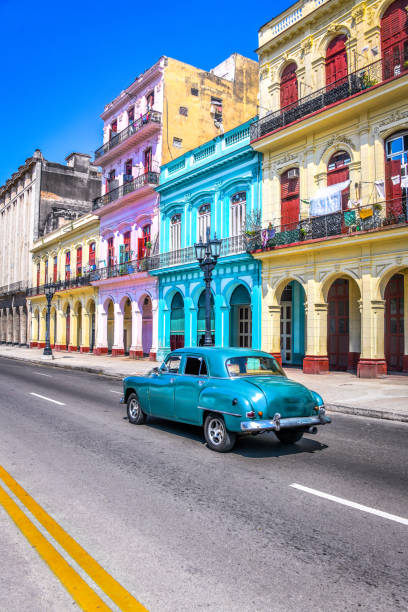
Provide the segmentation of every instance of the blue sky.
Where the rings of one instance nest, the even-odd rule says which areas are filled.
[[[105,105],[163,54],[208,70],[235,51],[256,59],[257,33],[260,26],[284,9],[291,2],[279,0],[275,3],[262,1],[252,5],[240,0],[222,0],[218,2],[161,2],[145,3],[74,0],[67,2],[0,0],[0,22],[2,26],[2,46],[0,112],[2,127],[0,157],[0,186],[38,147],[50,161],[62,162],[71,151],[91,153],[102,143],[102,122],[99,117]]]

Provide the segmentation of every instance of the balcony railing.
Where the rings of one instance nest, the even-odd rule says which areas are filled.
[[[400,201],[396,207],[389,201],[359,207],[326,215],[305,218],[293,223],[283,225],[278,222],[268,224],[263,229],[259,228],[245,233],[246,247],[249,252],[268,250],[281,246],[338,236],[338,237],[381,229],[390,226],[407,224],[408,220],[406,206],[401,207]]]
[[[131,136],[142,129],[146,124],[153,123],[161,124],[161,112],[150,110],[146,114],[130,123],[125,129],[117,133],[99,148],[95,152],[95,160],[96,160],[118,145],[126,140]]]
[[[57,282],[57,292],[84,287],[90,285],[90,273],[79,276],[72,276],[68,279],[61,280]],[[26,296],[31,297],[41,295],[43,295],[45,291],[44,292],[45,285],[44,284],[29,288],[26,291]],[[50,278],[49,282],[53,282]]]
[[[93,201],[93,210],[96,210],[124,196],[137,190],[146,185],[158,185],[160,174],[157,172],[150,171],[140,175],[133,180],[125,183],[101,196],[97,198]]]
[[[94,270],[90,274],[90,280],[95,281],[104,280],[117,277],[124,276],[138,272],[146,271],[150,269],[151,257],[145,257],[138,260],[133,260],[111,266],[108,266]]]
[[[393,61],[379,60],[346,76],[323,88],[306,96],[291,104],[277,111],[268,114],[251,125],[251,141],[264,136],[322,109],[372,87],[389,79],[397,77],[408,72],[408,65],[402,62],[396,65]]]
[[[25,291],[27,287],[27,282],[25,281],[17,281],[19,282],[11,283],[11,284],[0,287],[0,295],[5,295],[12,294]]]

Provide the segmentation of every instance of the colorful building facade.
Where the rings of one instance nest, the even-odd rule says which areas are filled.
[[[262,262],[262,347],[282,359],[283,363],[303,363],[304,372],[318,373],[336,370],[356,369],[360,377],[382,376],[388,371],[408,371],[408,257],[407,252],[408,150],[408,15],[404,1],[385,1],[349,2],[301,0],[261,28],[259,35],[261,118],[252,126],[251,143],[255,150],[263,153],[263,222],[253,249],[255,258]]]
[[[158,194],[154,191],[159,182],[160,165],[227,129],[248,119],[256,113],[257,93],[257,62],[235,54],[210,72],[206,72],[164,56],[153,66],[137,78],[133,83],[105,108],[102,118],[104,122],[104,143],[95,153],[95,164],[103,168],[103,194],[94,201],[94,213],[100,218],[101,252],[97,271],[92,274],[92,284],[99,289],[97,353],[110,353],[114,356],[127,354],[133,357],[156,356],[158,332],[158,307],[157,278],[148,274],[149,256],[158,251]]]
[[[44,283],[59,283],[59,288],[53,297],[50,318],[50,344],[56,350],[62,350],[86,352],[93,352],[95,348],[97,325],[96,315],[97,301],[97,290],[90,284],[90,274],[95,269],[99,254],[99,219],[90,213],[65,224],[35,242],[32,249],[32,259],[34,286],[29,289],[28,296],[31,313],[31,338],[30,347],[44,348],[45,344],[47,302],[44,293]]]
[[[260,264],[246,252],[245,230],[248,221],[259,217],[261,210],[261,156],[249,147],[250,120],[192,150],[162,167],[160,185],[156,188],[160,195],[160,253],[151,258],[151,274],[157,277],[159,298],[158,319],[158,357],[164,357],[170,350],[183,346],[197,346],[203,343],[205,328],[205,296],[203,276],[195,256],[194,242],[205,241],[208,227],[211,235],[222,239],[221,255],[213,272],[211,324],[213,340],[217,346],[243,346],[259,348],[261,344],[260,322],[261,317]]]

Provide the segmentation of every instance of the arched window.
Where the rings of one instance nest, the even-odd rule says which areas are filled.
[[[287,231],[293,229],[295,229],[299,221],[300,208],[299,195],[299,168],[292,168],[281,175],[281,221],[282,231]]]
[[[296,71],[297,67],[296,63],[290,63],[284,70],[281,77],[280,90],[280,99],[281,109],[286,109],[296,104],[298,100],[298,85]]]
[[[206,239],[207,228],[210,228],[211,222],[211,204],[202,204],[198,210],[198,232],[197,239],[205,241]]]
[[[348,72],[347,61],[347,54],[345,44],[347,37],[344,35],[340,35],[333,39],[328,45],[326,53],[326,85],[330,90],[336,83],[336,86],[340,84],[342,79],[347,76]]]
[[[232,294],[230,300],[230,345],[235,346],[249,348],[252,346],[252,322],[251,299],[248,291],[243,285],[239,285]]]
[[[408,197],[408,131],[395,134],[389,137],[385,143],[385,154],[386,158],[385,165],[385,192],[387,204],[387,215],[398,217],[407,211]]]
[[[182,295],[178,292],[172,298],[170,320],[170,346],[171,350],[184,347],[185,320],[184,307],[184,301]]]
[[[332,155],[328,163],[327,170],[327,185],[330,186],[349,180],[349,171],[350,155],[345,151],[339,151]],[[342,209],[346,211],[350,195],[350,190],[347,186],[342,192]]]
[[[246,216],[246,192],[238,192],[231,197],[230,208],[230,237],[238,236],[242,234],[245,228]]]
[[[78,246],[76,252],[76,276],[78,277],[82,275],[82,246]]]
[[[406,8],[407,4],[406,0],[397,0],[388,7],[381,20],[381,45],[383,64],[383,78],[387,79],[398,75],[402,72],[408,70],[408,14]]]
[[[171,220],[170,235],[170,245],[171,251],[177,251],[181,249],[181,213],[172,216]]]

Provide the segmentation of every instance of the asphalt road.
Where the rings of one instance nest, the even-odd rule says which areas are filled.
[[[408,610],[408,524],[397,520],[408,518],[408,424],[334,414],[332,425],[322,428],[317,436],[307,436],[291,450],[280,445],[273,433],[239,441],[233,453],[222,455],[206,449],[200,429],[151,419],[145,426],[131,426],[126,419],[124,407],[118,404],[121,385],[96,375],[28,365],[0,358],[0,465],[112,576],[150,611],[304,611]],[[14,611],[35,610],[73,610],[77,604],[0,505],[0,610]],[[341,503],[344,499],[387,514],[383,516]],[[341,499],[332,500],[292,486],[293,484]]]

